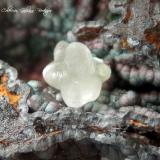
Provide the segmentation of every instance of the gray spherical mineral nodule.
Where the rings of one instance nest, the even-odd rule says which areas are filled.
[[[51,86],[55,88],[60,90],[62,97],[64,101],[69,107],[78,108],[91,101],[93,101],[97,99],[100,93],[103,82],[109,79],[111,74],[111,70],[110,67],[103,63],[103,60],[97,58],[93,58],[91,53],[88,47],[85,45],[79,42],[74,42],[70,43],[70,44],[64,41],[60,41],[56,46],[54,52],[54,61],[49,64],[44,68],[43,73],[44,80]]]

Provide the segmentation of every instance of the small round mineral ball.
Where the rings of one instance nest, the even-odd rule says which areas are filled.
[[[63,101],[62,95],[59,93],[57,93],[56,96],[56,100],[61,102],[62,101]]]
[[[55,102],[49,102],[45,109],[45,112],[50,113],[51,113],[55,112],[59,110],[59,107],[57,103]]]
[[[32,88],[36,93],[36,91],[40,91],[42,89],[42,85],[40,81],[34,80],[30,80],[29,82],[28,80],[28,85],[32,87]]]
[[[32,95],[27,101],[27,105],[28,103],[29,107],[35,111],[36,111],[41,107],[42,101],[42,97],[40,95],[34,94],[36,95]]]

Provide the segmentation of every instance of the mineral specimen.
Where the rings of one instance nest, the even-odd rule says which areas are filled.
[[[68,1],[62,0],[36,0],[24,6],[26,7],[32,3],[40,7],[52,6],[54,13],[45,17],[39,17],[36,22],[28,20],[28,24],[21,20],[22,28],[8,27],[8,24],[17,24],[19,17],[14,16],[0,17],[0,21],[4,21],[4,26],[9,29],[7,33],[4,28],[4,33],[0,34],[1,50],[5,48],[5,52],[1,51],[2,55],[7,55],[4,53],[22,53],[25,48],[23,42],[27,39],[32,41],[32,48],[37,49],[36,43],[40,37],[45,37],[50,39],[50,46],[53,39],[55,40],[63,39],[68,27],[70,28],[75,16],[78,21],[98,19],[97,21],[85,22],[78,23],[68,34],[68,41],[76,43],[75,41],[82,42],[87,45],[94,57],[103,58],[106,65],[111,67],[112,71],[111,77],[103,85],[99,96],[96,100],[83,105],[81,108],[77,109],[66,106],[61,93],[52,87],[43,88],[42,83],[38,81],[31,80],[27,82],[17,79],[17,70],[0,60],[0,159],[5,160],[101,160],[160,160],[160,63],[159,59],[160,51],[159,42],[160,4],[159,0],[72,0]],[[56,50],[54,60],[51,64],[64,62],[65,57],[65,53],[60,46]],[[77,70],[82,74],[87,74],[88,70],[81,62],[78,67],[71,68],[71,71]],[[14,1],[6,0],[1,2],[11,4],[19,1],[19,8],[25,2],[18,0]],[[37,44],[41,49],[49,42],[44,38],[42,45]],[[115,20],[112,16],[119,16],[123,15],[119,20]],[[69,61],[71,64],[78,61],[76,58]],[[109,23],[109,17],[112,17],[115,21]],[[62,48],[71,45],[64,42]],[[31,28],[32,23],[39,23],[33,28]],[[77,7],[77,12],[75,15],[75,9],[73,6]],[[108,9],[112,12],[107,16]],[[12,22],[8,23],[8,17]],[[82,68],[86,73],[81,72]],[[28,37],[28,32],[32,38]],[[16,46],[12,45],[16,41]],[[107,15],[105,20],[103,16]],[[16,51],[12,50],[16,47]],[[71,84],[66,81],[65,83]]]
[[[70,44],[66,43],[68,42],[60,41],[55,48],[54,53],[54,62],[52,62],[44,68],[43,72],[43,76],[46,82],[53,87],[54,87],[60,90],[63,98],[66,104],[70,107],[72,107],[77,108],[82,106],[88,102],[93,101],[99,96],[102,85],[103,82],[110,78],[111,72],[110,67],[104,64],[102,60],[100,60],[97,58],[92,58],[90,50],[84,45],[82,43],[74,42]]]
[[[160,144],[160,139],[159,135],[160,131],[160,118],[159,113],[145,107],[133,105],[132,101],[136,102],[138,97],[136,92],[130,91],[126,94],[122,93],[116,89],[116,93],[108,91],[102,91],[100,96],[96,102],[92,102],[92,104],[88,105],[88,109],[93,107],[92,111],[88,112],[87,108],[76,110],[69,107],[66,107],[60,99],[56,100],[59,93],[57,90],[49,87],[43,89],[39,81],[30,81],[26,83],[16,78],[15,69],[2,61],[0,61],[1,70],[0,74],[1,80],[0,82],[9,94],[4,94],[0,89],[0,121],[0,158],[4,160],[23,160],[27,159],[36,160],[73,160],[77,159],[90,160],[100,160],[104,159],[115,160],[124,160],[128,159],[133,160],[159,160],[160,156],[160,152],[159,148]],[[121,98],[124,105],[129,104],[134,106],[125,106],[118,109],[111,108],[110,105],[116,103],[116,98],[119,99],[121,94],[123,98]],[[21,95],[17,100],[16,111],[9,95]],[[158,95],[152,92],[152,96],[148,95],[152,103],[155,99]],[[143,100],[147,95],[141,95]],[[125,99],[128,101],[124,104]]]

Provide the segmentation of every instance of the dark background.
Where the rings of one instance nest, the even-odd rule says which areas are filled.
[[[111,14],[108,8],[108,4],[109,0],[1,0],[0,3],[0,42],[0,59],[4,60],[17,69],[19,73],[19,77],[25,80],[33,79],[40,80],[42,79],[41,73],[44,66],[52,60],[52,55],[54,47],[57,42],[61,40],[66,40],[66,35],[68,31],[72,29],[75,23],[80,22],[95,20],[103,20],[107,23],[113,19],[118,15],[114,14]],[[25,9],[29,9],[35,11],[32,13],[23,13],[20,11]],[[39,8],[43,12],[46,8],[52,11],[49,13],[39,12]],[[18,10],[17,14],[14,10]]]

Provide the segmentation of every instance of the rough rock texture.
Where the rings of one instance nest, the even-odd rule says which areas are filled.
[[[112,108],[108,109],[107,112],[100,113],[86,112],[82,109],[77,110],[66,107],[55,89],[47,88],[43,89],[39,81],[30,81],[26,83],[17,79],[16,70],[0,60],[1,71],[0,74],[1,78],[0,95],[1,93],[0,106],[1,111],[0,116],[1,121],[0,126],[0,155],[1,159],[13,159],[20,160],[29,159],[40,160],[38,159],[75,160],[80,159],[87,160],[92,159],[99,160],[97,159],[122,160],[126,159],[135,160],[146,160],[147,157],[150,160],[158,160],[160,157],[160,114],[150,109],[143,108],[136,106],[121,107],[120,109],[116,110]],[[15,96],[19,96],[18,99],[15,100]]]
[[[109,81],[104,84],[102,91],[98,99],[94,102],[88,103],[78,110],[66,107],[59,92],[51,87],[43,88],[40,82],[32,80],[26,83],[17,78],[17,71],[4,62],[0,60],[0,121],[0,155],[1,159],[32,160],[48,159],[49,160],[136,160],[160,160],[160,87],[159,42],[159,9],[160,4],[158,0],[131,0],[125,1],[111,0],[108,7],[114,13],[123,14],[121,19],[110,24],[106,25],[106,22],[98,21],[78,24],[73,30],[68,33],[68,39],[71,41],[80,41],[88,45],[96,56],[105,59],[107,65],[110,65],[112,69],[112,75]],[[94,1],[83,1],[82,5],[90,5]],[[79,13],[78,17],[82,17]]]
[[[130,0],[126,1],[112,0],[109,3],[109,9],[114,13],[119,13],[123,15],[119,20],[116,20],[108,24],[103,21],[96,21],[81,23],[77,23],[73,29],[68,34],[68,40],[73,41],[79,41],[84,43],[91,49],[93,54],[98,57],[103,58],[106,62],[106,64],[111,66],[112,72],[112,77],[110,78],[110,82],[108,82],[104,85],[104,89],[105,95],[102,95],[102,97],[106,97],[106,101],[101,100],[100,104],[94,103],[85,105],[84,110],[98,112],[101,109],[98,109],[101,104],[105,105],[104,110],[108,110],[105,108],[119,108],[122,106],[135,105],[139,105],[146,108],[151,108],[154,110],[159,112],[159,108],[160,72],[160,68],[159,57],[160,53],[159,46],[160,42],[159,35],[159,30],[160,16],[159,12],[160,6],[160,2],[156,0],[152,1],[148,0]]]
[[[120,1],[112,0],[109,4],[111,12],[114,12],[114,9],[121,10],[122,18],[111,22],[112,23],[107,24],[101,21],[96,21],[84,23],[78,23],[72,30],[72,31],[68,37],[71,41],[74,40],[80,41],[89,45],[90,48],[95,49],[101,48],[106,49],[110,46],[111,48],[115,42],[119,42],[119,49],[125,49],[129,52],[139,51],[139,49],[147,46],[145,45],[150,44],[150,49],[154,48],[159,49],[159,22],[160,16],[159,11],[160,5],[159,1],[155,0],[152,1],[148,0],[136,0]]]

